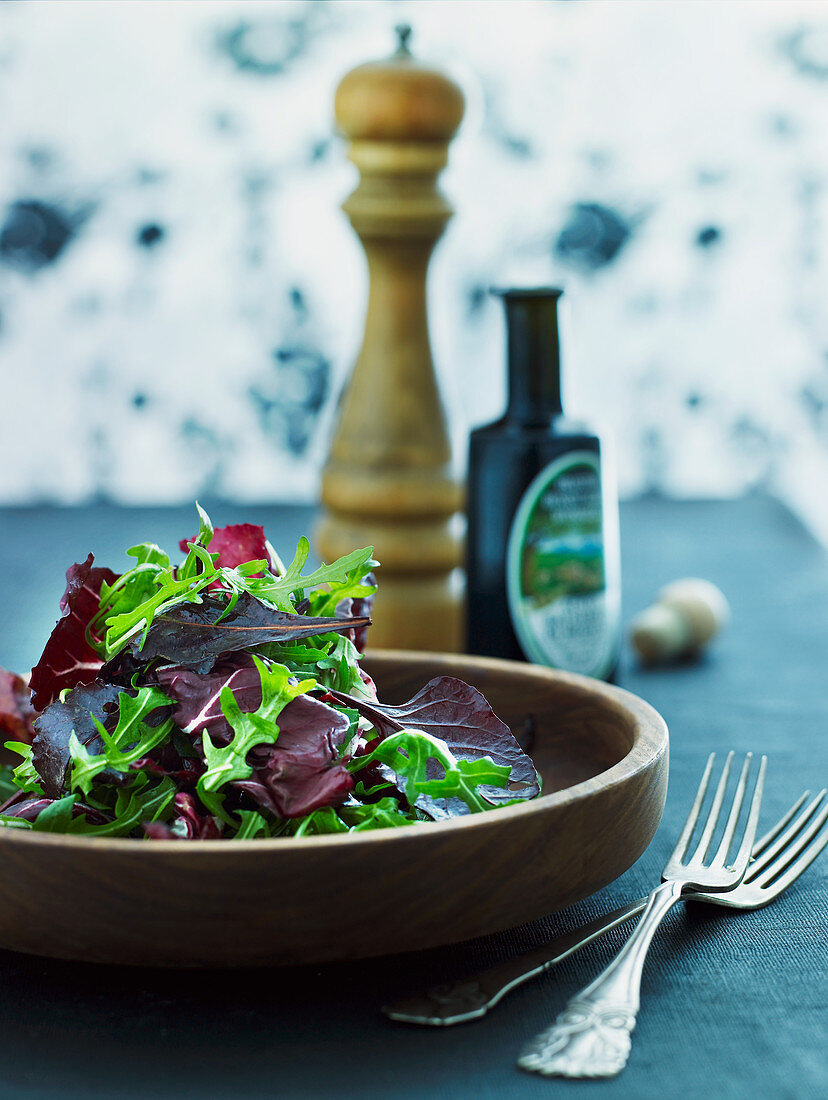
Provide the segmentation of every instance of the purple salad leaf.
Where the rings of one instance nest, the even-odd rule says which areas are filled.
[[[32,702],[35,709],[41,711],[56,699],[62,690],[95,680],[102,665],[101,659],[86,637],[87,627],[98,612],[101,587],[103,583],[112,584],[119,577],[111,569],[93,566],[94,556],[90,553],[85,562],[73,564],[66,572],[67,586],[59,605],[64,614],[58,621],[31,676]]]
[[[151,753],[135,761],[132,765],[132,770],[146,772],[153,775],[168,776],[175,782],[178,787],[193,788],[205,769],[203,761],[198,756],[183,755],[173,742],[166,742],[153,749]]]
[[[124,689],[116,685],[95,681],[90,684],[77,686],[67,697],[65,702],[52,702],[34,721],[33,762],[42,782],[44,791],[50,798],[58,798],[64,793],[66,771],[71,759],[69,744],[73,730],[81,744],[92,754],[99,754],[104,747],[92,715],[106,726],[108,720],[116,715],[118,697]],[[105,772],[106,778],[113,782],[123,781],[124,777]]]
[[[7,734],[17,741],[30,744],[34,735],[33,723],[36,713],[31,703],[31,691],[25,679],[0,667],[0,735]],[[0,736],[0,744],[5,738]]]
[[[39,796],[24,799],[26,800],[18,802],[9,809],[3,811],[6,816],[19,818],[31,822],[35,822],[43,810],[55,804],[59,799]],[[90,825],[100,825],[107,824],[112,820],[100,811],[82,802],[75,801],[71,808],[71,817],[85,816]]]
[[[193,794],[180,792],[175,795],[173,803],[174,807],[174,814],[170,826],[173,837],[180,837],[184,839],[217,839],[221,837],[221,830],[215,818],[201,811]]]
[[[183,604],[156,616],[144,640],[139,634],[127,647],[133,658],[146,664],[158,658],[191,668],[200,673],[209,672],[218,657],[224,654],[271,642],[288,642],[316,635],[370,625],[370,619],[357,617],[345,619],[326,617],[308,617],[277,610],[267,606],[248,593],[242,592],[229,613],[227,600],[206,595],[200,604]]]
[[[509,785],[503,789],[486,786],[485,795],[492,804],[535,797],[540,792],[540,783],[532,761],[523,751],[507,725],[498,718],[484,697],[478,690],[455,677],[441,676],[431,680],[407,702],[397,706],[371,702],[337,692],[330,692],[341,704],[356,710],[371,722],[383,738],[405,729],[421,730],[445,742],[454,756],[460,760],[473,761],[488,757],[497,765],[511,767]]]
[[[146,836],[150,839],[195,840],[206,840],[221,839],[222,829],[214,817],[200,811],[193,795],[185,792],[179,792],[174,799],[174,815],[169,824],[161,821],[143,822],[142,827]]]
[[[225,685],[230,688],[241,710],[248,714],[258,709],[262,701],[261,677],[251,656],[243,651],[221,657],[209,673],[200,674],[192,669],[176,665],[158,667],[151,676],[174,703],[173,717],[178,727],[194,739],[196,746],[200,746],[202,733],[207,730],[216,744],[228,744],[234,734],[221,708],[220,695]]]
[[[39,794],[33,793],[19,789],[14,792],[0,804],[0,815],[9,815],[9,808],[16,804],[34,797],[39,797]]]
[[[279,735],[275,745],[258,745],[250,751],[247,758],[254,771],[249,779],[233,781],[230,786],[246,793],[259,805],[281,818],[301,817],[317,809],[339,803],[352,791],[354,784],[351,774],[339,761],[339,749],[348,736],[351,724],[346,716],[316,699],[303,694],[290,702],[278,716]]]

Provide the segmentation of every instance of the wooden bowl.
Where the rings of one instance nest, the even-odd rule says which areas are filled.
[[[153,841],[76,837],[0,828],[0,946],[36,954],[100,962],[172,966],[248,965],[309,963],[423,949],[497,931],[565,907],[611,882],[643,854],[660,821],[667,788],[668,737],[665,723],[654,709],[630,693],[583,677],[510,661],[399,651],[372,654],[364,661],[385,700],[400,703],[436,674],[455,674],[478,687],[519,737],[531,715],[535,733],[530,751],[544,780],[546,794],[534,801],[459,819],[359,834],[248,841]]]

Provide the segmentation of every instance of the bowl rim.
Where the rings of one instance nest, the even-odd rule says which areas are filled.
[[[193,859],[233,852],[316,851],[345,844],[350,848],[413,838],[418,835],[438,839],[447,832],[496,827],[498,823],[570,805],[595,792],[594,781],[601,779],[601,789],[611,789],[631,779],[656,763],[668,751],[669,737],[666,721],[653,706],[626,689],[585,676],[539,665],[505,659],[431,651],[398,650],[382,649],[366,654],[370,660],[379,659],[401,664],[405,661],[438,659],[444,663],[469,661],[485,670],[504,673],[517,669],[533,678],[559,681],[622,705],[632,718],[637,733],[627,754],[605,771],[571,786],[514,805],[493,807],[493,811],[463,816],[443,821],[419,822],[394,828],[371,830],[358,834],[328,834],[297,837],[277,837],[231,841],[225,839],[201,840],[192,844],[182,844],[181,839],[158,839],[149,843],[143,838],[95,837],[0,827],[0,844],[19,844],[73,849],[146,854],[155,852],[168,858],[172,855]]]

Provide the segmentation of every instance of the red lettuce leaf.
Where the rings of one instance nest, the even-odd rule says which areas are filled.
[[[474,760],[487,756],[496,764],[511,766],[509,787],[503,788],[485,787],[486,799],[494,803],[535,797],[540,791],[539,780],[532,761],[521,748],[507,725],[498,718],[484,697],[477,689],[454,677],[442,676],[431,680],[409,701],[398,706],[370,702],[335,691],[330,693],[342,704],[356,710],[370,721],[381,736],[385,737],[404,728],[421,730],[443,740],[457,759]]]
[[[143,829],[146,836],[151,839],[169,839],[202,840],[221,839],[222,832],[215,818],[201,811],[193,794],[180,791],[174,798],[175,815],[169,824],[159,821],[143,822]]]
[[[371,620],[366,617],[337,618],[311,617],[279,611],[267,606],[248,593],[242,592],[232,611],[218,621],[227,609],[226,599],[206,595],[200,604],[185,603],[156,616],[143,643],[140,634],[129,644],[127,652],[135,659],[145,664],[162,657],[172,663],[189,667],[200,673],[208,672],[218,657],[224,654],[271,642],[287,642],[330,632],[340,632],[369,625]]]
[[[23,678],[0,667],[0,734],[9,735],[11,739],[30,744],[34,735],[33,722],[36,712],[31,702],[31,689]],[[0,737],[0,743],[6,738]]]
[[[54,799],[66,793],[64,789],[66,770],[70,761],[69,743],[72,732],[76,733],[79,741],[93,753],[102,751],[103,745],[92,717],[97,717],[105,726],[110,716],[115,717],[118,697],[124,688],[94,680],[94,683],[77,686],[68,696],[66,702],[53,702],[34,721],[35,735],[33,742],[33,763],[42,781],[45,794]],[[127,777],[108,770],[100,774],[107,782],[123,782]]]
[[[101,586],[105,582],[111,585],[119,576],[105,567],[93,567],[94,556],[90,553],[85,562],[73,564],[66,572],[67,587],[59,604],[64,615],[59,619],[31,676],[32,702],[35,709],[41,711],[56,699],[62,690],[94,681],[102,664],[101,660],[86,638],[86,628],[98,611]]]
[[[246,713],[254,712],[262,703],[261,678],[250,654],[242,652],[220,659],[209,673],[203,674],[181,666],[159,667],[151,676],[174,703],[173,717],[176,724],[183,732],[192,736],[200,748],[203,731],[209,732],[215,744],[227,744],[232,738],[233,732],[221,709],[220,696],[223,687],[229,686],[241,710]]]
[[[250,794],[258,803],[281,817],[299,817],[319,808],[340,802],[353,788],[354,782],[346,768],[338,762],[340,747],[347,737],[350,727],[349,719],[339,711],[307,695],[302,695],[290,702],[278,717],[279,735],[275,745],[258,745],[248,755],[248,762],[255,768],[249,780],[235,782],[231,785]]]
[[[184,792],[180,792],[175,795],[174,801],[175,813],[174,823],[181,823],[185,829],[184,839],[216,839],[221,836],[221,832],[215,819],[211,816],[200,812],[194,795]]]
[[[290,702],[278,716],[279,735],[276,744],[257,746],[248,753],[247,762],[255,769],[249,779],[228,784],[251,797],[255,803],[282,818],[302,816],[316,809],[341,801],[354,787],[349,771],[339,761],[339,749],[348,734],[350,724],[347,717],[319,700],[303,694]],[[208,731],[215,744],[227,744],[234,734],[221,709],[220,693],[228,685],[242,712],[253,713],[262,703],[260,674],[247,653],[218,663],[210,674],[202,675],[186,668],[159,668],[154,674],[164,691],[174,702],[173,718],[177,725],[193,738],[196,749],[201,752],[203,732]]]
[[[301,817],[317,809],[341,803],[354,787],[354,781],[349,771],[338,760],[338,748],[347,736],[350,725],[347,716],[315,699],[303,694],[289,703],[278,717],[279,736],[275,746],[260,745],[253,748],[248,755],[248,763],[253,766],[253,775],[247,780],[235,781],[229,785],[246,793],[260,806],[283,818]]]
[[[234,568],[249,561],[262,559],[269,560],[264,532],[262,526],[250,524],[237,524],[215,529],[208,548],[211,555],[218,554],[217,566],[222,567]],[[182,552],[187,553],[190,544],[197,541],[197,535],[192,538],[180,540],[179,545]],[[221,581],[213,581],[209,588],[221,588]],[[259,573],[252,576],[263,576]]]

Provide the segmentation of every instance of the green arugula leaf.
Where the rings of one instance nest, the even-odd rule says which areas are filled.
[[[353,797],[361,802],[364,802],[376,794],[382,791],[389,791],[387,790],[395,785],[389,781],[381,782],[369,788],[365,787],[364,783],[357,781],[353,791]]]
[[[142,543],[130,548],[126,553],[136,559],[136,565],[127,571],[111,585],[102,586],[98,613],[87,628],[87,639],[106,661],[115,656],[132,637],[142,629],[145,635],[156,615],[184,601],[200,602],[199,593],[216,578],[215,555],[210,556],[208,549],[213,536],[212,520],[196,501],[199,518],[199,531],[195,541],[189,545],[186,559],[179,569],[171,568],[169,556],[154,543]],[[102,646],[95,639],[101,636],[105,637]]]
[[[15,779],[13,771],[10,765],[4,764],[0,764],[0,804],[4,803],[8,798],[17,793],[19,787]],[[9,743],[14,745],[15,743]]]
[[[217,575],[215,564],[206,550],[197,543],[192,543],[185,564],[177,577],[172,569],[161,569],[155,576],[155,586],[151,595],[127,611],[109,614],[105,618],[106,631],[103,656],[108,660],[115,656],[137,633],[142,632],[145,638],[156,615],[160,614],[184,602],[201,603],[201,592],[210,585]],[[199,562],[203,571],[197,572]]]
[[[254,838],[259,835],[270,836],[270,829],[266,820],[261,814],[255,811],[245,810],[240,810],[238,816],[242,822],[237,831],[231,839],[241,840]]]
[[[342,821],[332,807],[324,807],[314,811],[302,818],[295,819],[297,823],[293,829],[293,836],[316,835],[322,835],[349,832],[349,826]]]
[[[290,701],[316,687],[315,679],[306,679],[294,684],[290,683],[291,672],[285,665],[275,664],[268,667],[259,657],[252,657],[260,674],[262,689],[262,703],[255,712],[242,712],[230,688],[225,685],[220,696],[221,709],[234,732],[233,740],[225,746],[215,744],[206,730],[203,735],[203,746],[207,770],[198,780],[197,793],[209,810],[227,822],[228,817],[211,796],[228,782],[249,778],[253,768],[245,761],[249,750],[258,744],[274,744],[280,731],[275,719]]]
[[[170,816],[170,810],[176,791],[176,785],[170,777],[165,776],[156,784],[152,785],[145,774],[139,774],[133,786],[118,789],[113,809],[114,821],[101,825],[91,825],[83,815],[70,820],[67,828],[60,831],[93,836],[127,836],[145,822],[155,821]],[[35,824],[39,822],[46,811],[42,811]]]
[[[56,801],[43,809],[32,824],[35,831],[63,833],[68,832],[72,822],[72,812],[77,796],[72,793]]]
[[[508,765],[495,765],[488,756],[472,761],[458,760],[450,751],[445,742],[422,731],[406,729],[383,740],[370,754],[356,758],[345,766],[354,773],[376,760],[387,765],[399,776],[405,779],[405,794],[410,805],[414,806],[416,799],[422,795],[437,799],[460,798],[473,813],[489,810],[493,807],[477,790],[480,785],[507,786],[511,769]],[[427,767],[429,760],[434,760],[445,770],[442,778],[427,778]]]
[[[303,675],[316,669],[318,661],[325,659],[328,655],[328,645],[319,646],[310,643],[315,639],[308,639],[289,643],[272,642],[256,647],[258,655],[269,660],[285,665],[295,672],[299,672]]]
[[[24,819],[4,814],[0,814],[0,826],[15,828],[33,829],[32,823]]]
[[[379,563],[372,560],[358,564],[354,569],[350,570],[342,582],[330,581],[327,589],[319,589],[308,594],[312,615],[333,615],[338,604],[345,598],[363,598],[373,594],[377,591],[377,585],[362,583],[366,574]]]
[[[329,644],[327,654],[317,661],[317,668],[322,672],[317,676],[321,685],[349,695],[362,690],[364,685],[359,668],[360,654],[355,645],[344,635],[336,635]]]
[[[127,549],[127,555],[136,559],[136,565],[125,572],[111,584],[102,583],[98,613],[87,626],[86,639],[101,656],[106,656],[106,647],[96,640],[106,634],[107,620],[121,614],[127,614],[151,598],[158,591],[159,576],[170,568],[169,556],[154,543],[142,543]]]
[[[22,757],[22,762],[14,768],[11,774],[14,784],[20,789],[28,793],[44,794],[40,777],[35,768],[33,760],[33,749],[30,744],[8,741],[4,747]]]
[[[114,731],[110,734],[98,719],[93,719],[104,744],[104,751],[99,754],[91,754],[72,731],[69,743],[71,765],[70,790],[80,789],[87,796],[95,778],[106,769],[127,773],[133,763],[146,755],[170,735],[175,725],[171,717],[156,726],[147,725],[146,718],[159,707],[171,705],[171,701],[157,686],[146,686],[139,689],[135,697],[124,691],[118,697],[118,721]]]
[[[351,803],[338,807],[323,807],[291,823],[291,831],[293,836],[316,835],[324,835],[372,830],[380,828],[397,827],[409,825],[419,820],[413,811],[402,810],[395,799],[387,797],[370,804]]]
[[[191,579],[199,574],[199,561],[215,569],[215,561],[219,555],[208,555],[208,548],[212,540],[214,531],[212,521],[204,509],[196,501],[196,507],[199,517],[199,531],[194,541],[189,544],[187,558],[178,571],[178,577],[184,580]],[[198,551],[194,551],[193,547],[198,547]]]
[[[299,541],[293,560],[282,575],[278,577],[271,573],[259,578],[249,577],[245,583],[246,589],[257,598],[269,602],[282,611],[295,612],[294,597],[322,584],[348,581],[349,577],[362,570],[362,575],[370,569],[369,562],[373,562],[373,547],[358,549],[328,565],[324,564],[306,576],[301,575],[309,553],[309,541],[303,536]]]
[[[346,735],[342,739],[339,746],[339,756],[342,757],[351,753],[353,747],[352,743],[358,732],[360,715],[357,711],[337,703],[332,707],[349,719],[349,728]]]
[[[360,805],[348,805],[340,807],[338,811],[340,818],[348,824],[351,832],[366,831],[381,828],[406,826],[414,823],[417,819],[413,814],[407,813],[401,809],[399,803],[392,797],[380,798],[377,802]]]
[[[214,526],[210,517],[206,511],[200,505],[196,500],[195,505],[200,521],[199,532],[195,540],[206,549],[208,549],[213,537],[214,531]]]

